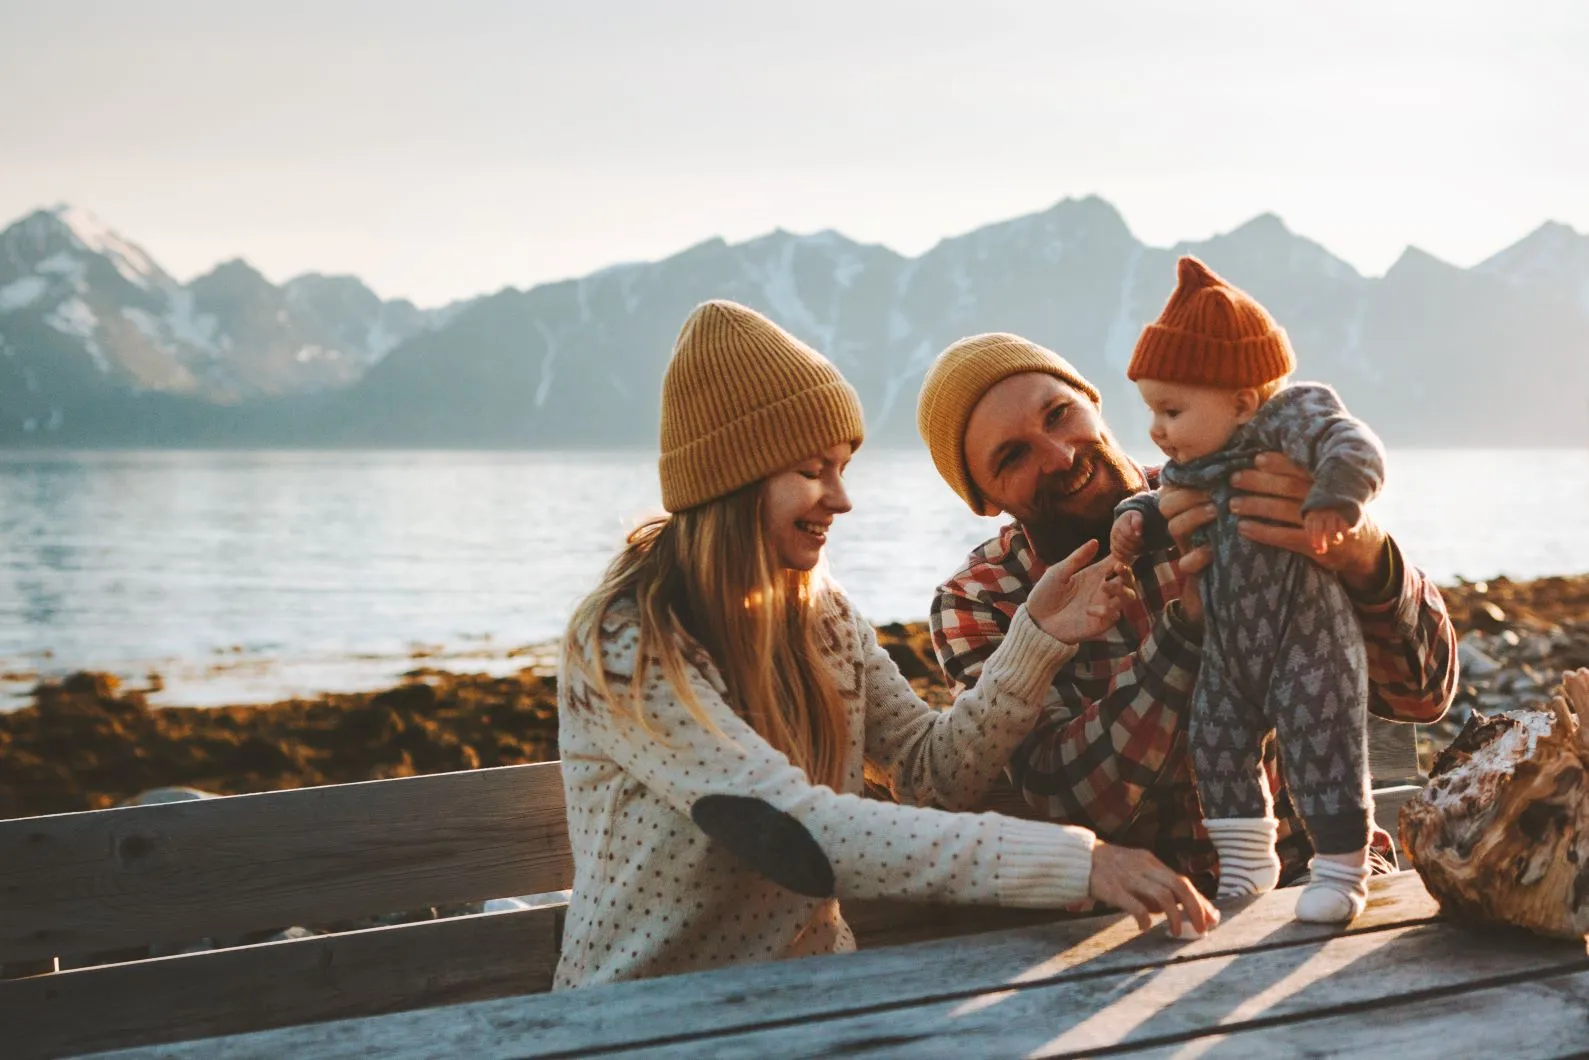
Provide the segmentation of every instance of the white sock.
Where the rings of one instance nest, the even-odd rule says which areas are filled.
[[[1219,858],[1219,884],[1217,898],[1222,900],[1267,892],[1275,888],[1279,880],[1280,863],[1276,853],[1277,819],[1270,817],[1254,818],[1232,818],[1208,820],[1205,824]]]
[[[1295,914],[1297,920],[1316,923],[1347,923],[1361,913],[1366,906],[1368,869],[1366,850],[1355,854],[1338,856],[1315,855],[1310,864],[1311,879],[1298,898]],[[1349,863],[1361,858],[1362,864]]]

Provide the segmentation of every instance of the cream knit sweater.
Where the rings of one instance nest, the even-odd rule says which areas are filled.
[[[697,723],[655,665],[647,668],[643,700],[650,731],[618,717],[577,674],[564,674],[559,684],[560,744],[575,876],[554,988],[558,989],[735,964],[854,949],[853,936],[839,914],[841,899],[886,897],[1033,907],[1063,907],[1086,899],[1095,836],[1083,828],[1033,822],[992,814],[951,813],[918,805],[966,808],[983,797],[1034,722],[1053,674],[1076,650],[1042,633],[1021,607],[974,689],[961,694],[949,711],[938,712],[918,699],[866,622],[836,592],[823,624],[831,665],[848,709],[850,739],[842,792],[815,785],[727,706],[721,675],[699,652],[688,656],[691,688],[718,731]],[[834,897],[809,898],[775,885],[701,832],[689,816],[694,801],[710,793],[755,797],[792,816],[812,835],[833,867]],[[638,629],[633,606],[614,608],[602,626],[602,651],[614,695],[626,694],[635,669]],[[861,797],[864,761],[886,777],[903,805]]]

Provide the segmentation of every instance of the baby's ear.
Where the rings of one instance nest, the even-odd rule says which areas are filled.
[[[1237,424],[1244,424],[1250,421],[1255,415],[1262,402],[1261,396],[1256,388],[1246,387],[1237,389],[1234,393],[1234,398]]]

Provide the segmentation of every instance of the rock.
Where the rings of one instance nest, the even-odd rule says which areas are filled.
[[[941,677],[929,636],[920,623],[912,626],[901,623],[890,623],[877,628],[878,641],[900,669],[902,675],[909,681],[939,681]]]
[[[1470,609],[1468,616],[1470,627],[1491,632],[1498,632],[1505,628],[1507,621],[1507,613],[1493,602],[1488,600],[1476,602]]]
[[[1518,647],[1518,655],[1521,659],[1529,661],[1539,661],[1549,658],[1555,647],[1551,637],[1537,634],[1530,634],[1521,638]]]
[[[1482,650],[1480,634],[1471,633],[1458,640],[1458,655],[1460,671],[1465,677],[1480,676],[1494,673],[1501,668],[1500,664]]]
[[[537,761],[555,757],[557,721],[555,679],[529,670],[504,677],[426,672],[384,692],[328,695],[258,707],[149,708],[141,691],[122,689],[110,675],[84,673],[36,686],[31,707],[0,714],[0,818],[75,811],[209,794],[232,794]]]
[[[122,801],[119,806],[133,806],[148,805],[215,798],[215,794],[188,787],[163,787],[149,790]]]

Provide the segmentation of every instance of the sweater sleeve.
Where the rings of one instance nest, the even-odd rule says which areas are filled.
[[[616,713],[576,671],[565,675],[571,709],[580,711],[588,738],[620,768],[687,819],[695,803],[707,795],[749,796],[792,818],[809,833],[831,864],[835,898],[896,898],[1033,907],[1061,907],[1085,899],[1090,881],[1093,834],[1085,829],[1009,818],[994,814],[958,814],[867,799],[815,784],[737,715],[699,665],[686,665],[684,677],[699,710],[694,712],[655,664],[645,667],[640,691],[643,724]],[[613,698],[629,697],[636,664],[638,632],[632,625],[603,633],[603,660]]]
[[[1163,515],[1159,506],[1160,494],[1157,489],[1137,493],[1120,502],[1115,509],[1114,518],[1117,522],[1121,516],[1131,511],[1139,512],[1142,517],[1143,552],[1166,550],[1175,547],[1175,543],[1169,532],[1168,522]]]
[[[876,638],[870,623],[857,621],[864,660],[867,759],[885,773],[896,800],[962,810],[979,802],[993,786],[1019,744],[1039,722],[1048,688],[1057,669],[1075,654],[1076,647],[1053,639],[1036,626],[1023,605],[1016,611],[1010,630],[983,666],[982,678],[974,687],[961,692],[949,710],[939,712],[920,700]]]

